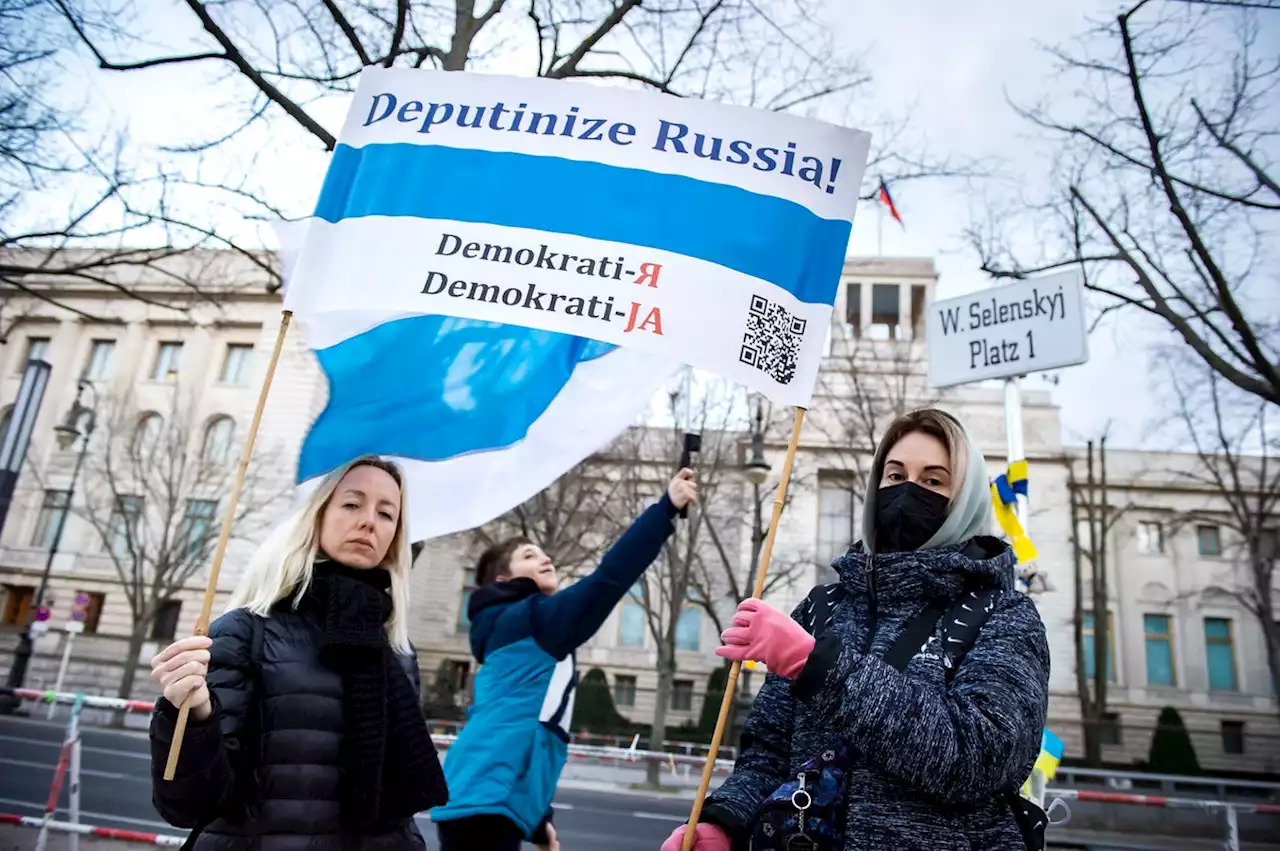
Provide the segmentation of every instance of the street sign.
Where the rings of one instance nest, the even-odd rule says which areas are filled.
[[[83,623],[86,619],[91,600],[88,594],[84,592],[78,592],[74,600],[71,616],[72,621]]]
[[[85,627],[83,620],[84,619],[68,621],[65,626],[65,632],[72,634],[83,634]]]
[[[1005,378],[1081,364],[1088,360],[1087,331],[1084,312],[1083,279],[1079,270],[1070,270],[937,302],[929,306],[927,324],[930,382],[940,388],[989,379]]]

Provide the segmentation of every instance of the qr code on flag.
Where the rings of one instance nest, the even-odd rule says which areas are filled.
[[[794,379],[798,362],[800,343],[806,330],[807,320],[792,315],[785,308],[758,295],[752,295],[740,355],[740,361],[767,374],[779,384],[788,384]]]

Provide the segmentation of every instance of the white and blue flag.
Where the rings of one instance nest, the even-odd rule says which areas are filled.
[[[394,457],[405,467],[411,491],[410,534],[420,540],[479,525],[529,498],[634,422],[678,363],[690,364],[740,382],[782,403],[805,405],[812,395],[869,147],[869,134],[802,118],[646,93],[555,81],[398,69],[365,70],[289,279],[285,306],[301,319],[330,387],[329,402],[304,442],[297,475],[303,485],[362,452]]]

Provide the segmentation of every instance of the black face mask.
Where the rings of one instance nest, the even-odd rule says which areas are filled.
[[[906,482],[879,489],[876,494],[875,551],[882,553],[916,551],[937,532],[946,520],[949,498],[912,482]]]

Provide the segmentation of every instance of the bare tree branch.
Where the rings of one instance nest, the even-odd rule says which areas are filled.
[[[1157,319],[1195,353],[1199,360],[1235,386],[1275,405],[1280,401],[1280,326],[1267,316],[1265,295],[1276,259],[1271,232],[1280,203],[1277,180],[1271,175],[1276,135],[1265,108],[1280,88],[1280,60],[1256,48],[1258,25],[1243,3],[1185,3],[1144,0],[1108,22],[1099,23],[1079,51],[1051,50],[1068,79],[1080,80],[1074,111],[1057,99],[1046,106],[1014,107],[1023,118],[1061,145],[1052,194],[1039,202],[1021,205],[1040,226],[1052,221],[1058,232],[1058,244],[1037,240],[1043,258],[1022,259],[1000,236],[1004,224],[970,229],[970,240],[981,255],[983,270],[996,277],[1016,277],[1077,264],[1086,271],[1088,289],[1108,298],[1108,307],[1136,308]],[[1222,21],[1234,23],[1239,39],[1234,53],[1202,48],[1197,33]]]

